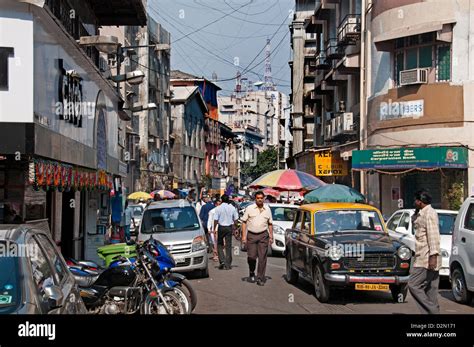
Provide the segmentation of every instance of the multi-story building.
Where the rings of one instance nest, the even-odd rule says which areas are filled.
[[[104,226],[111,211],[109,197],[112,192],[119,195],[123,173],[119,147],[118,126],[123,100],[113,84],[101,73],[104,63],[98,50],[104,48],[99,45],[80,46],[81,38],[98,35],[100,26],[113,25],[146,25],[146,11],[141,0],[118,1],[112,8],[106,1],[47,0],[43,2],[3,0],[0,10],[0,70],[8,73],[1,74],[0,87],[0,219],[7,223],[13,213],[25,221],[43,219],[48,220],[55,241],[59,244],[64,255],[82,258],[88,247],[88,235],[97,234],[103,238]]]
[[[205,115],[205,129],[204,133],[206,150],[205,157],[205,169],[202,174],[215,181],[221,178],[219,171],[218,160],[218,153],[220,145],[220,132],[218,116],[218,111],[217,92],[222,89],[212,82],[202,77],[197,77],[187,73],[177,70],[171,71],[171,84],[173,87],[188,86],[197,86],[206,104],[208,111]],[[216,185],[215,189],[219,189]]]
[[[205,134],[205,116],[208,112],[207,106],[201,94],[198,86],[185,86],[175,87],[171,87],[172,95],[171,103],[172,123],[172,131],[174,136],[174,140],[171,147],[172,153],[172,171],[174,175],[174,179],[177,184],[177,188],[198,188],[202,181],[202,177],[205,171],[206,146],[204,132]]]
[[[288,106],[288,97],[284,94],[278,91],[263,91],[246,92],[242,98],[240,105],[241,109],[239,113],[239,106],[235,97],[229,96],[221,96],[218,98],[219,102],[219,120],[234,129],[250,126],[259,130],[260,134],[264,137],[262,150],[269,146],[276,147],[280,146],[280,141],[284,136],[284,129],[281,124],[285,117],[284,111]]]
[[[124,40],[122,50],[124,59],[119,63],[125,72],[141,70],[145,73],[144,81],[138,86],[126,84],[122,90],[123,97],[126,101],[126,109],[131,118],[126,127],[126,137],[122,138],[125,144],[124,157],[128,165],[127,187],[129,191],[150,191],[158,189],[172,189],[172,174],[170,174],[170,124],[171,120],[170,95],[170,33],[152,18],[148,16],[146,27],[130,26],[118,28],[123,32]]]
[[[385,214],[404,206],[411,207],[415,190],[427,188],[433,196],[433,207],[456,209],[463,197],[474,193],[474,137],[474,109],[471,101],[474,84],[474,43],[470,30],[474,15],[474,3],[466,0],[442,0],[426,1],[416,0],[370,1],[363,1],[367,16],[362,22],[362,28],[366,27],[366,73],[362,99],[367,98],[366,120],[361,128],[361,144],[362,150],[353,154],[353,166],[363,172],[362,185],[371,202],[379,206]]]
[[[334,0],[322,0],[314,2],[314,11],[310,14],[306,10],[303,15],[294,14],[296,18],[293,27],[294,47],[293,74],[293,134],[295,138],[293,144],[294,166],[299,169],[321,177],[326,181],[352,184],[351,167],[352,151],[359,148],[358,124],[360,109],[360,39],[361,33],[360,16],[361,0],[338,1]],[[303,49],[302,38],[304,38],[304,66],[301,52],[297,55],[296,48]],[[303,130],[298,129],[299,115],[302,111]],[[303,141],[305,151],[299,151],[301,143],[301,132],[305,133]],[[298,27],[305,31],[304,35],[294,30]],[[302,91],[296,80],[302,83]],[[313,55],[314,46],[316,50]]]
[[[317,43],[318,26],[313,23],[317,1],[313,0],[295,0],[295,10],[290,28],[291,37],[290,42],[293,55],[289,63],[291,70],[291,87],[290,102],[292,106],[291,115],[291,129],[293,136],[293,142],[291,156],[301,153],[307,148],[312,147],[315,143],[315,137],[314,126],[315,122],[314,105],[315,93],[314,95],[315,56],[318,48]]]

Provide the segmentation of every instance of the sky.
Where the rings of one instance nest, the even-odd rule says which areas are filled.
[[[265,47],[267,38],[271,39],[271,61],[273,81],[278,90],[286,94],[290,93],[290,69],[288,63],[291,57],[289,25],[294,7],[294,0],[148,0],[148,13],[171,34],[171,68],[211,80],[214,72],[217,76],[217,84],[223,89],[220,95],[230,95],[236,86],[235,78],[237,71],[241,71],[243,76],[253,83],[264,80],[265,62]]]

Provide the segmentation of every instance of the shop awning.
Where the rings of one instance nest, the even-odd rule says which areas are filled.
[[[464,147],[419,147],[415,148],[411,147],[409,148],[387,148],[368,150],[356,150],[352,151],[352,167],[355,169],[365,170],[382,169],[394,170],[399,169],[425,169],[448,168],[463,169],[468,167],[468,150]]]
[[[403,27],[384,32],[374,37],[374,43],[376,44],[404,37],[442,30],[444,25],[454,23],[457,21],[454,19],[447,19],[442,21],[434,21],[422,23],[417,24]]]

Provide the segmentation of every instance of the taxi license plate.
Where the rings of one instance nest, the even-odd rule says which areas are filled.
[[[389,290],[389,285],[387,284],[370,284],[360,283],[356,283],[355,285],[355,289],[358,290],[377,291],[385,291]]]

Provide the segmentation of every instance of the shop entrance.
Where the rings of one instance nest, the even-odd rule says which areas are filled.
[[[74,224],[75,208],[79,208],[81,207],[76,205],[75,196],[75,192],[64,192],[62,198],[62,205],[61,228],[61,251],[64,257],[73,257],[74,248],[74,244],[73,240],[74,236]]]
[[[432,204],[433,208],[441,208],[441,202],[442,198],[441,189],[441,173],[438,171],[434,172],[417,172],[409,173],[402,177],[402,184],[403,196],[404,204],[405,208],[413,208],[414,200],[414,195],[418,190],[425,189],[431,194],[432,198]]]

